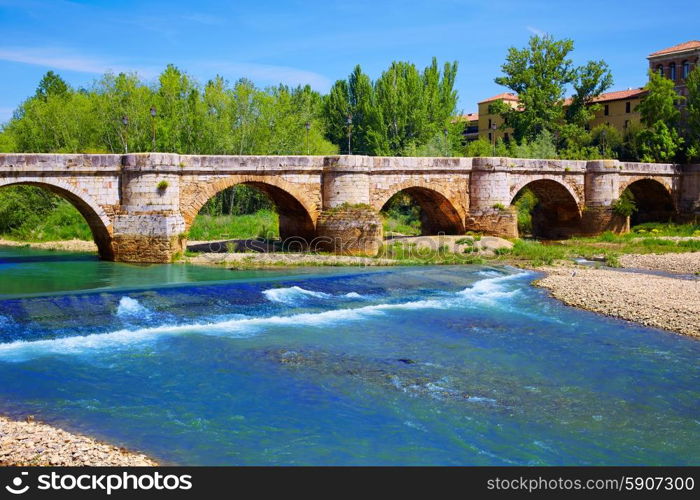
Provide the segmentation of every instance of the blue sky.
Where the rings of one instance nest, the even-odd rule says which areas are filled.
[[[106,71],[136,71],[149,82],[170,62],[204,82],[218,73],[233,82],[244,75],[262,86],[283,82],[290,84],[308,83],[318,90],[326,92],[334,80],[346,77],[358,62],[373,79],[393,60],[409,60],[424,68],[435,55],[440,61],[457,60],[460,64],[457,83],[461,112],[476,111],[476,102],[504,90],[492,81],[499,74],[508,46],[522,47],[533,32],[575,39],[574,61],[580,64],[590,59],[606,59],[614,74],[614,90],[640,86],[645,83],[646,57],[650,52],[692,39],[700,39],[700,1],[578,1],[433,0],[429,1],[393,0],[218,1],[202,0],[135,1],[79,0],[0,0],[0,122],[7,120],[15,107],[34,91],[42,74],[52,68],[74,86],[86,86]]]

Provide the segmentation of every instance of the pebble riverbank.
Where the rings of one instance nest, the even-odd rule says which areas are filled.
[[[619,260],[621,267],[630,268],[646,269],[664,271],[671,273],[686,274],[700,274],[700,252],[672,254],[674,253],[661,254],[632,254],[620,256]]]
[[[103,443],[83,435],[72,433],[41,423],[30,421],[16,421],[0,416],[0,466],[155,466],[159,464],[145,455]]]
[[[535,284],[549,290],[552,296],[572,306],[654,327],[700,338],[700,280],[685,279],[604,269],[550,267],[538,270],[547,272],[547,276],[539,280]]]

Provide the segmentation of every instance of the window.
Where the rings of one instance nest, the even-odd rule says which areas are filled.
[[[488,137],[489,143],[492,139],[492,134],[493,133],[489,132]]]
[[[671,62],[669,66],[669,78],[674,81],[676,80],[676,67],[675,63]]]
[[[505,142],[509,142],[509,134],[507,131],[504,135],[504,140]]]
[[[629,125],[629,120],[625,120],[624,125],[624,129],[628,129]]]
[[[690,72],[690,64],[687,60],[682,62],[682,78],[685,79],[687,78]]]
[[[492,121],[493,120],[489,119],[488,124],[488,128],[491,129],[492,125]]]
[[[604,107],[604,115],[607,116],[609,115],[609,105],[606,104]]]
[[[630,113],[631,111],[631,103],[628,101],[625,106],[626,113]]]
[[[660,76],[664,76],[664,72],[663,65],[658,65],[656,69],[658,73]]]

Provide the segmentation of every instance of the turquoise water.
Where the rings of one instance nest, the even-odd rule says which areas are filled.
[[[538,275],[512,269],[474,266],[402,268],[332,268],[244,272],[181,265],[137,266],[100,262],[91,256],[0,248],[0,411],[18,417],[26,415],[146,452],[164,462],[178,464],[700,464],[699,341],[565,307],[529,284]]]

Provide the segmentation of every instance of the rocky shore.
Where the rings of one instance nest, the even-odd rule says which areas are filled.
[[[549,290],[554,297],[569,305],[598,313],[639,323],[646,326],[658,328],[700,338],[700,279],[684,279],[640,273],[635,273],[609,269],[573,268],[550,267],[543,269],[548,275],[535,283]],[[670,255],[666,254],[660,257],[666,258]]]
[[[700,274],[700,252],[694,252],[690,253],[682,253],[676,254],[672,253],[660,254],[635,254],[623,255],[618,259],[622,267],[665,271],[670,273],[687,274]]]
[[[144,455],[103,443],[82,435],[68,432],[45,424],[31,421],[16,421],[0,416],[0,466],[157,466],[157,462]]]
[[[58,241],[38,242],[26,242],[4,239],[0,238],[0,245],[16,247],[28,247],[47,250],[53,250],[75,252],[97,252],[97,247],[93,241],[88,241],[75,239]]]

